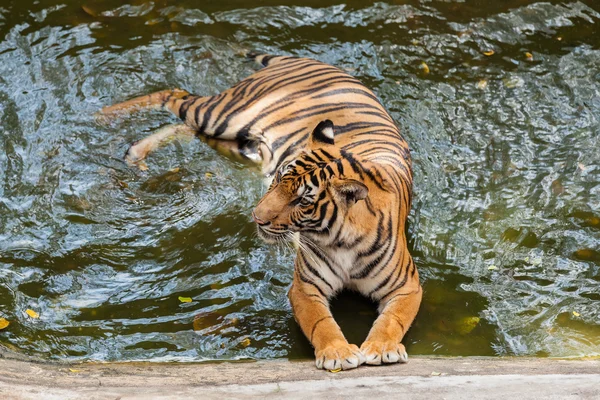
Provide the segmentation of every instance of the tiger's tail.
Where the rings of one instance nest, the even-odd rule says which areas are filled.
[[[159,110],[163,109],[169,111],[178,116],[179,116],[183,104],[188,100],[199,98],[184,90],[178,89],[171,90],[165,90],[138,97],[116,104],[102,108],[98,113],[96,117],[117,117],[131,114],[137,111],[148,110]]]

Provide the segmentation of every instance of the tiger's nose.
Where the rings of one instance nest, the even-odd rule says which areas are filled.
[[[263,220],[257,217],[254,211],[253,210],[252,215],[253,219],[257,224],[262,226],[270,224],[270,222],[266,221]]]

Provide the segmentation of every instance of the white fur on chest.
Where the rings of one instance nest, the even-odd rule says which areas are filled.
[[[348,283],[350,279],[350,272],[356,260],[356,254],[355,250],[347,249],[343,248],[339,248],[331,251],[330,255],[334,262],[335,266],[339,273],[343,278],[344,283]]]

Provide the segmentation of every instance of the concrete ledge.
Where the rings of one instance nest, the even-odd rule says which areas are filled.
[[[204,399],[245,398],[314,398],[327,395],[327,400],[370,397],[423,399],[442,398],[452,399],[465,398],[483,399],[504,397],[526,399],[600,398],[600,360],[565,360],[518,358],[411,358],[410,363],[378,367],[363,366],[355,370],[332,373],[316,370],[312,361],[293,362],[279,361],[204,363],[177,364],[173,363],[105,363],[61,364],[34,362],[5,358],[0,360],[0,399],[176,399],[192,396],[200,396]]]

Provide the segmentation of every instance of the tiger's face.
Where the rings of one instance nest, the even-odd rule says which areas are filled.
[[[272,243],[281,240],[290,240],[293,232],[310,232],[329,235],[345,216],[349,209],[358,201],[365,199],[368,194],[367,186],[356,180],[344,176],[344,163],[339,153],[333,146],[333,125],[329,120],[319,124],[309,139],[308,149],[300,154],[292,161],[278,169],[271,185],[252,213],[254,221],[257,223],[259,236],[267,242]]]

